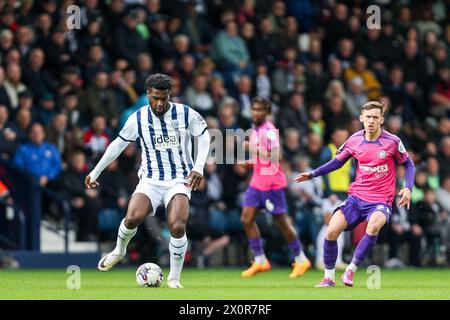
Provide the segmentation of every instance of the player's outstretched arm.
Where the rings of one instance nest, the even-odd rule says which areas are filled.
[[[118,137],[109,145],[99,162],[91,172],[85,179],[84,183],[87,188],[95,188],[100,184],[96,181],[103,170],[112,162],[117,158],[128,145],[131,141],[126,141],[119,137]]]
[[[305,172],[301,173],[294,178],[294,182],[298,183],[312,179],[312,173],[310,172]]]
[[[325,175],[342,167],[349,158],[348,158],[344,161],[340,161],[335,158],[326,163],[318,168],[310,172],[305,172],[300,174],[294,178],[294,181],[298,183],[304,181],[320,176]]]

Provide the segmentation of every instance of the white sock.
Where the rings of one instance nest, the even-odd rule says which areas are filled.
[[[180,279],[180,275],[183,267],[184,260],[188,245],[188,241],[185,233],[184,237],[178,238],[170,237],[169,245],[170,259],[170,272],[167,280],[169,281],[173,279]]]
[[[307,258],[303,251],[302,250],[298,256],[295,256],[295,262],[298,263],[302,263],[306,261],[307,259]]]
[[[352,272],[355,273],[358,267],[358,265],[357,267],[354,263],[350,263],[346,269],[346,271],[350,270],[354,271]]]
[[[262,265],[266,262],[267,258],[266,258],[265,254],[261,254],[263,255],[255,256],[255,262],[261,265]]]
[[[335,279],[335,269],[324,269],[325,273],[325,277],[330,279],[334,281]]]
[[[133,229],[128,229],[125,225],[124,221],[126,220],[124,218],[121,223],[118,231],[118,235],[116,245],[116,249],[115,247],[114,251],[118,251],[120,255],[124,256],[126,253],[126,249],[130,241],[136,233],[137,231],[137,227]]]

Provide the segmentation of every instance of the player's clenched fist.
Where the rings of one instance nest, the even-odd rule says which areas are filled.
[[[84,184],[85,182],[85,185],[88,189],[93,188],[95,188],[99,186],[99,183],[96,181],[92,180],[90,176],[88,175],[85,179]]]

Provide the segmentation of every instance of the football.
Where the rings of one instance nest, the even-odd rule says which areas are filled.
[[[157,264],[151,263],[147,263],[140,265],[136,272],[136,281],[139,286],[144,287],[159,287],[163,280],[163,273],[161,268]]]

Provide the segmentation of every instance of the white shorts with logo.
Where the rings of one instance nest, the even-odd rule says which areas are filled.
[[[189,201],[191,197],[191,190],[185,185],[185,181],[177,180],[161,181],[157,181],[145,178],[142,178],[138,184],[133,194],[139,193],[143,193],[150,199],[153,210],[150,214],[153,215],[155,214],[157,208],[162,204],[167,208],[168,204],[175,194],[184,194],[188,197]]]

